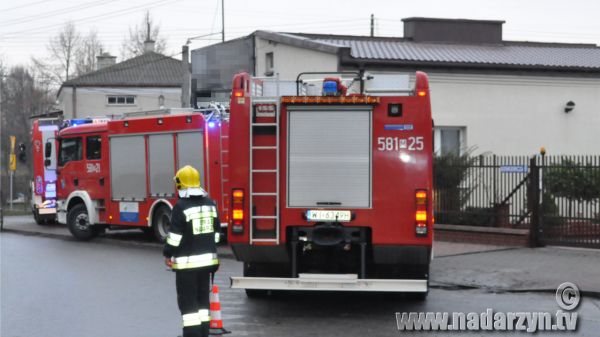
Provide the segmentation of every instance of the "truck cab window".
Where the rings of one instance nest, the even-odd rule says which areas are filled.
[[[86,159],[91,160],[96,160],[101,159],[101,137],[99,136],[88,136],[86,139]]]
[[[81,138],[65,138],[61,140],[60,145],[59,166],[63,166],[70,161],[82,160],[82,144]]]

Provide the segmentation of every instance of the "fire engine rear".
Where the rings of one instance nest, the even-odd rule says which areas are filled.
[[[163,242],[169,230],[171,209],[177,200],[173,177],[180,167],[191,165],[198,169],[201,174],[202,185],[217,202],[220,211],[228,211],[221,195],[224,160],[222,146],[227,120],[221,110],[211,113],[185,113],[161,114],[154,116],[137,116],[133,114],[113,119],[107,122],[74,126],[63,129],[58,134],[57,188],[58,192],[57,211],[58,222],[67,225],[74,237],[81,240],[89,240],[105,229],[139,228],[155,236]],[[222,216],[222,226],[226,221],[226,217]]]
[[[244,277],[232,277],[232,287],[245,289],[249,296],[264,294],[269,290],[325,290],[410,292],[423,299],[427,295],[432,243],[432,122],[427,74],[419,72],[414,75],[414,86],[409,89],[409,75],[368,74],[360,73],[341,73],[342,77],[323,77],[324,73],[302,73],[294,84],[272,79],[256,79],[243,72],[234,77],[230,113],[230,159],[229,183],[231,200],[229,239],[236,258],[244,263]]]

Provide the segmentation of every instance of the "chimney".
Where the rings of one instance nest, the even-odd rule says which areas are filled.
[[[155,46],[155,41],[150,39],[146,39],[148,40],[144,41],[144,53],[153,52],[154,52]]]
[[[416,42],[431,42],[454,43],[481,44],[502,44],[502,26],[506,21],[486,20],[448,19],[413,17],[402,19],[404,26],[404,37],[411,39]]]
[[[104,52],[105,53],[102,53],[96,57],[97,59],[96,70],[99,70],[110,66],[115,64],[116,62],[116,56],[113,56],[108,53]]]

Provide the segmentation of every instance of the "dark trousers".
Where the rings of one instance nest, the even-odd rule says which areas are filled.
[[[178,305],[181,312],[182,316],[197,313],[201,310],[209,310],[209,299],[210,271],[206,268],[176,271],[176,284]],[[183,327],[183,337],[207,337],[209,334],[209,321],[200,322],[202,323]]]

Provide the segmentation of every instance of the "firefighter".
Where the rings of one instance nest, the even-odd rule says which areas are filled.
[[[171,224],[163,252],[165,263],[176,272],[176,285],[178,305],[182,315],[183,325],[183,337],[191,337],[208,336],[210,319],[209,310],[209,288],[211,278],[218,268],[219,264],[216,252],[216,242],[218,242],[218,233],[214,230],[220,222],[218,216],[215,202],[208,197],[207,192],[201,187],[199,171],[188,165],[180,169],[176,174],[174,178],[179,197],[178,201],[172,209]]]

